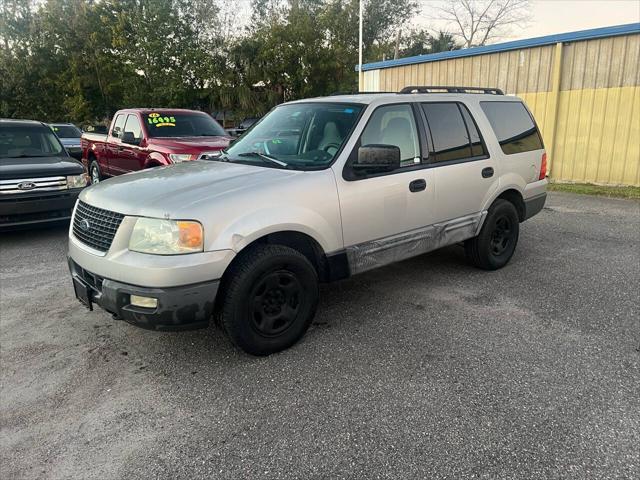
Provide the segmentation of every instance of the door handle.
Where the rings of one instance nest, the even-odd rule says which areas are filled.
[[[487,167],[482,170],[482,176],[483,178],[487,178],[492,177],[494,173],[494,169],[491,167]]]
[[[423,179],[413,180],[409,185],[409,188],[411,192],[418,192],[426,189],[426,181]]]

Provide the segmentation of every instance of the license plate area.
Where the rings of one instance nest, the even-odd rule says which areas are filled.
[[[73,280],[73,284],[76,297],[79,301],[83,304],[91,311],[93,310],[92,303],[92,289],[87,285],[78,279],[74,277]]]

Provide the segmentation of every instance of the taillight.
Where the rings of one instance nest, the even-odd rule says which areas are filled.
[[[545,151],[542,156],[540,171],[539,176],[539,180],[541,180],[545,179],[547,171],[547,155]]]

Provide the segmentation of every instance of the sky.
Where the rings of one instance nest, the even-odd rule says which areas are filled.
[[[640,22],[640,0],[531,0],[531,7],[532,19],[527,27],[512,31],[510,36],[501,41],[522,39],[608,26]],[[446,26],[429,19],[431,8],[439,3],[438,0],[422,0],[423,11],[417,23],[423,26],[441,28],[446,30]]]

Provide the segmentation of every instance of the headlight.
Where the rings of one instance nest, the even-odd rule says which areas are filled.
[[[174,163],[180,163],[184,161],[188,161],[196,159],[196,155],[186,154],[169,154],[169,156],[170,160]]]
[[[163,255],[185,254],[203,251],[203,229],[201,223],[194,221],[181,221],[146,218],[137,218],[129,243],[129,250],[144,253]]]
[[[88,183],[88,177],[84,173],[80,175],[68,176],[66,177],[67,183],[67,188],[71,189],[74,188],[81,188],[85,187]]]

